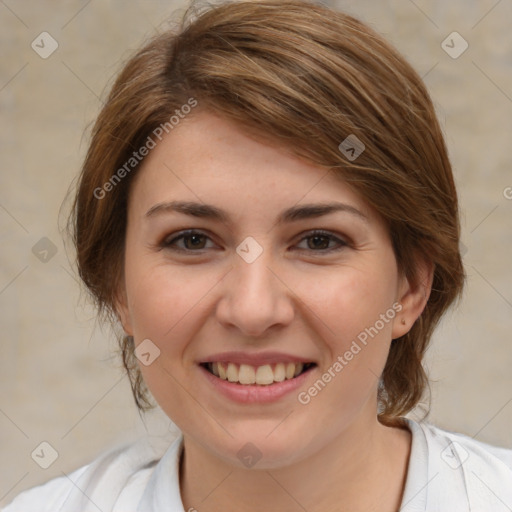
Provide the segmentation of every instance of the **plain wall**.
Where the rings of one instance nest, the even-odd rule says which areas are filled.
[[[107,449],[145,434],[160,435],[169,430],[170,421],[158,410],[141,420],[115,354],[116,342],[109,330],[99,328],[92,306],[80,291],[59,227],[65,218],[60,209],[70,184],[78,172],[87,147],[88,136],[83,134],[98,112],[108,84],[124,59],[184,3],[160,0],[123,2],[119,0],[18,2],[7,0],[0,4],[0,116],[0,263],[0,313],[2,332],[0,367],[1,390],[0,407],[0,504],[5,504],[22,490],[80,467]],[[512,448],[512,354],[510,336],[512,328],[512,81],[512,2],[454,0],[450,1],[368,0],[329,2],[363,19],[395,44],[424,78],[437,108],[447,140],[460,196],[467,288],[460,308],[447,316],[436,333],[426,361],[433,379],[430,421],[450,430],[462,432],[478,439]],[[45,440],[60,454],[55,463],[45,470],[36,465],[30,453]],[[60,45],[53,54],[44,60],[30,46],[43,30],[51,34]],[[455,60],[440,45],[455,30],[470,44],[467,50]],[[40,260],[42,250],[49,250],[46,262]]]

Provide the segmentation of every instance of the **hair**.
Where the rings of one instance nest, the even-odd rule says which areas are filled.
[[[90,144],[78,181],[70,222],[79,274],[95,300],[99,312],[113,321],[117,318],[116,299],[123,277],[127,208],[130,184],[144,160],[132,158],[155,134],[172,129],[169,117],[196,101],[198,105],[189,116],[206,109],[237,123],[240,128],[305,160],[330,170],[353,189],[386,220],[399,271],[412,283],[418,283],[418,257],[428,261],[434,269],[431,293],[425,308],[408,333],[392,342],[379,386],[379,420],[390,425],[418,405],[429,383],[421,361],[440,317],[462,293],[465,275],[459,251],[460,228],[457,195],[447,150],[430,96],[420,77],[398,51],[367,25],[347,14],[308,1],[242,1],[221,4],[186,13],[178,29],[170,29],[152,38],[128,60],[119,74],[94,125]],[[142,412],[153,407],[134,354],[134,339],[128,335],[119,339],[124,367],[128,374],[136,404]],[[364,143],[364,151],[355,159],[348,158],[338,147],[349,135]]]

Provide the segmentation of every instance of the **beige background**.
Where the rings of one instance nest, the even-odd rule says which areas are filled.
[[[58,224],[60,207],[72,179],[76,176],[88,142],[84,130],[96,115],[107,85],[125,57],[159,26],[183,3],[170,1],[7,1],[0,2],[0,36],[2,55],[0,62],[0,245],[0,314],[2,330],[0,350],[0,440],[1,446],[0,505],[9,501],[22,490],[74,469],[90,460],[106,449],[144,434],[160,435],[168,431],[170,421],[160,413],[149,415],[144,425],[133,404],[129,387],[112,352],[116,345],[111,334],[97,325],[92,307],[80,292],[67,257]],[[460,193],[468,285],[462,306],[444,321],[429,352],[428,363],[434,381],[431,420],[439,425],[483,440],[512,448],[512,356],[510,332],[512,328],[512,200],[507,200],[504,193],[512,184],[512,2],[489,0],[388,1],[330,2],[362,18],[390,39],[407,57],[424,78],[434,98],[446,135]],[[48,441],[60,454],[54,465],[43,471],[29,455],[42,441]],[[40,58],[30,44],[44,30],[58,40],[59,48],[47,59]],[[455,60],[440,47],[443,40],[455,30],[470,44],[468,50]],[[44,264],[31,250],[43,236],[56,245],[57,253]]]

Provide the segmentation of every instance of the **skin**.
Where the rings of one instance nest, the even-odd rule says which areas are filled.
[[[234,124],[205,110],[188,117],[153,149],[132,184],[129,198],[124,280],[120,289],[117,309],[125,331],[134,337],[136,345],[149,338],[160,350],[160,356],[149,366],[140,365],[147,385],[162,409],[184,433],[184,454],[180,468],[181,495],[186,510],[194,508],[202,512],[224,510],[253,511],[393,511],[399,508],[407,471],[411,439],[409,430],[381,425],[377,418],[377,378],[384,368],[391,340],[406,334],[426,305],[432,280],[432,268],[418,262],[419,284],[410,283],[399,274],[386,225],[376,212],[344,182],[322,168],[295,158],[283,148],[253,139]],[[308,389],[350,346],[360,332],[371,326],[398,301],[403,307],[308,405],[299,404],[295,391],[271,404],[238,404],[219,394],[203,375],[196,363],[215,353],[231,350],[254,352],[274,350],[305,357],[318,364],[299,391]],[[358,209],[368,220],[344,211],[278,225],[275,218],[288,206],[339,201]],[[169,211],[146,215],[153,206],[173,200],[192,201],[218,206],[229,214],[229,223]],[[253,263],[246,263],[235,250],[248,235],[254,238],[264,251]],[[263,454],[253,468],[244,467],[236,453],[249,441]],[[165,247],[185,229],[196,229],[206,237],[181,239]],[[335,239],[321,238],[319,242],[306,237],[314,228],[330,232]]]

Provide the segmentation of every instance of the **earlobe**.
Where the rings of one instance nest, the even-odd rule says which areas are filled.
[[[401,311],[397,316],[398,321],[394,323],[392,333],[392,340],[407,334],[423,311],[428,301],[431,292],[434,273],[434,263],[421,258],[417,258],[417,265],[416,278],[412,281],[403,276],[399,292],[398,299],[402,307]]]

